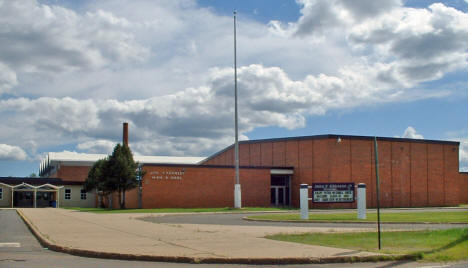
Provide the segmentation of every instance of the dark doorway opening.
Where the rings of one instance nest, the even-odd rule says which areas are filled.
[[[36,207],[50,207],[52,206],[52,202],[55,200],[53,192],[44,192],[38,191],[36,194],[37,197],[36,202]]]
[[[13,201],[13,206],[16,207],[34,207],[34,192],[32,191],[16,191],[14,192]],[[54,192],[44,191],[37,191],[36,194],[36,207],[50,207],[54,206],[55,198],[55,194]]]
[[[274,206],[278,207],[285,206],[289,206],[290,204],[290,176],[288,175],[272,175],[271,178],[271,205]]]
[[[14,207],[33,207],[34,205],[33,195],[33,191],[15,191],[14,194],[13,199]]]

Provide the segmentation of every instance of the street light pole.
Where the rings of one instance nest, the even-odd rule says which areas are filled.
[[[234,74],[235,82],[234,80],[235,90],[235,181],[236,183],[234,189],[234,208],[241,208],[241,186],[239,180],[239,156],[238,133],[238,115],[237,92],[237,65],[236,42],[236,13],[235,9],[233,13],[234,23]]]

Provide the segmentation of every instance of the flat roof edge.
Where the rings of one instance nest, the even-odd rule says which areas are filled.
[[[263,139],[251,140],[239,141],[239,144],[248,144],[270,142],[282,141],[297,140],[323,139],[332,138],[336,138],[360,140],[373,140],[374,136],[345,135],[331,134],[325,134],[323,135],[317,135],[303,136],[289,137],[277,138]],[[382,137],[376,136],[377,140],[384,141],[389,141],[410,142],[419,143],[440,144],[455,145],[459,146],[461,142],[455,141],[434,140],[424,139],[398,138],[396,137]],[[234,147],[234,144],[232,144],[227,147],[213,154],[200,162],[201,165],[206,162],[225,152]]]
[[[262,139],[242,141],[238,142],[241,144],[248,143],[267,142],[276,141],[301,140],[314,139],[339,138],[363,140],[373,140],[374,136],[347,135],[331,134],[325,134],[323,135],[302,136],[292,137],[275,138],[267,139]],[[384,137],[376,136],[377,140],[390,141],[410,142],[423,143],[430,143],[445,144],[458,145],[461,143],[457,141],[436,140],[426,139],[399,138],[397,137]]]
[[[80,185],[84,184],[84,181],[70,181],[64,180],[60,178],[47,178],[39,177],[35,178],[29,177],[0,177],[0,182],[7,183],[20,183],[24,182],[30,184],[44,184],[48,183],[54,185]]]

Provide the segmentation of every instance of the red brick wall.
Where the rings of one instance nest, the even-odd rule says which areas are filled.
[[[273,162],[272,166],[276,166],[280,167],[285,166],[286,142],[280,141],[278,142],[274,142],[272,148],[273,146],[272,159],[273,157]]]
[[[135,188],[128,191],[126,191],[126,208],[138,208],[138,188]]]
[[[468,184],[468,174],[458,172],[458,146],[453,144],[433,143],[423,141],[393,140],[378,140],[379,156],[380,193],[380,206],[385,207],[406,207],[455,205],[468,202],[468,194],[465,194]],[[372,139],[366,139],[342,137],[339,144],[336,138],[324,138],[294,139],[273,141],[242,143],[240,151],[241,165],[264,166],[294,167],[294,174],[292,178],[292,206],[299,206],[298,188],[301,183],[311,184],[315,182],[344,182],[367,183],[367,205],[374,208],[377,204],[374,146]],[[223,165],[230,165],[234,162],[223,161],[233,154],[233,147],[210,160],[204,164]],[[354,207],[356,204],[311,204],[311,207]]]
[[[434,144],[428,147],[428,206],[443,206],[444,204],[444,159],[443,155],[444,145]]]
[[[456,205],[460,203],[459,201],[461,194],[466,194],[466,189],[460,193],[461,184],[458,178],[460,177],[459,170],[459,151],[457,146],[451,145],[444,145],[444,164],[445,162],[444,169],[444,201],[444,205]]]
[[[428,176],[427,171],[427,144],[416,143],[412,143],[410,149],[411,147],[411,167],[410,184],[411,194],[410,192],[411,200],[410,205],[413,207],[419,207],[427,205],[427,195],[428,191],[427,186],[427,180]]]
[[[234,196],[233,196],[235,177],[235,170],[231,168],[197,167],[190,166],[143,166],[147,172],[143,180],[143,208],[194,207],[233,207]],[[270,169],[240,169],[240,181],[242,188],[242,206],[261,206],[265,207],[270,205]],[[166,174],[172,172],[175,174]]]
[[[328,170],[329,157],[328,142],[327,138],[322,140],[313,140],[313,154],[312,158],[313,164],[313,176],[310,180],[315,180],[318,182],[329,182],[329,168]],[[309,184],[313,181],[310,181]]]
[[[366,190],[366,199],[368,206],[372,206],[375,202],[373,197],[375,196],[375,176],[373,173],[374,160],[373,155],[373,148],[372,144],[368,141],[360,140],[352,140],[351,143],[351,168],[352,172],[351,177],[355,183],[365,183],[367,187]]]
[[[392,173],[393,195],[393,207],[411,207],[410,198],[410,176],[411,172],[410,155],[410,143],[402,143],[392,142]]]
[[[255,144],[250,144],[250,165],[253,166],[260,166],[261,164],[261,144],[257,143],[253,143]]]
[[[91,168],[90,166],[61,166],[55,176],[58,178],[60,178],[65,181],[85,181]]]
[[[250,166],[250,149],[249,144],[240,144],[239,147],[239,165],[244,166]]]
[[[261,143],[261,166],[273,166],[273,143],[269,142],[264,142],[266,143]]]
[[[468,172],[463,172],[465,173],[460,173],[460,180],[462,181],[462,185],[463,185],[460,192],[461,193],[460,197],[461,201],[461,203],[466,204],[468,204],[468,196],[467,192],[468,188]]]
[[[135,188],[125,192],[125,207],[128,209],[133,209],[138,208],[138,190],[139,189]],[[118,192],[114,192],[112,195],[112,208],[114,209],[118,209],[120,208]],[[109,207],[109,201],[108,197],[104,197],[104,203],[106,207]],[[96,197],[96,207],[99,207],[98,200]]]

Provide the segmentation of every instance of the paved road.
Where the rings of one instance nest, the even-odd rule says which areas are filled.
[[[118,268],[123,267],[163,267],[173,268],[177,267],[188,268],[210,268],[219,267],[238,268],[253,267],[248,265],[230,265],[208,264],[190,264],[126,261],[86,258],[50,251],[41,247],[35,238],[29,231],[17,214],[15,210],[0,210],[0,267],[22,268],[41,267],[47,268],[62,267],[114,267]],[[365,268],[376,267],[396,267],[400,268],[419,267],[450,267],[455,268],[468,267],[468,262],[449,264],[422,264],[415,262],[382,262],[380,263],[333,264],[311,265],[287,265],[283,266],[271,265],[262,265],[261,268],[278,268],[282,267],[287,268],[299,268],[318,267],[325,268],[338,267],[351,268],[361,267]],[[12,246],[15,245],[19,247],[6,247],[6,245]]]
[[[246,216],[252,216],[252,214],[242,214],[188,214],[180,215],[152,216],[141,218],[143,220],[158,223],[162,223],[181,224],[185,223],[190,224],[204,224],[227,225],[256,226],[280,226],[303,227],[322,227],[339,228],[343,227],[360,228],[371,228],[377,224],[347,223],[312,223],[276,222],[254,221],[248,221],[241,219]],[[381,224],[383,230],[400,229],[411,230],[434,229],[442,229],[468,227],[468,224]]]

